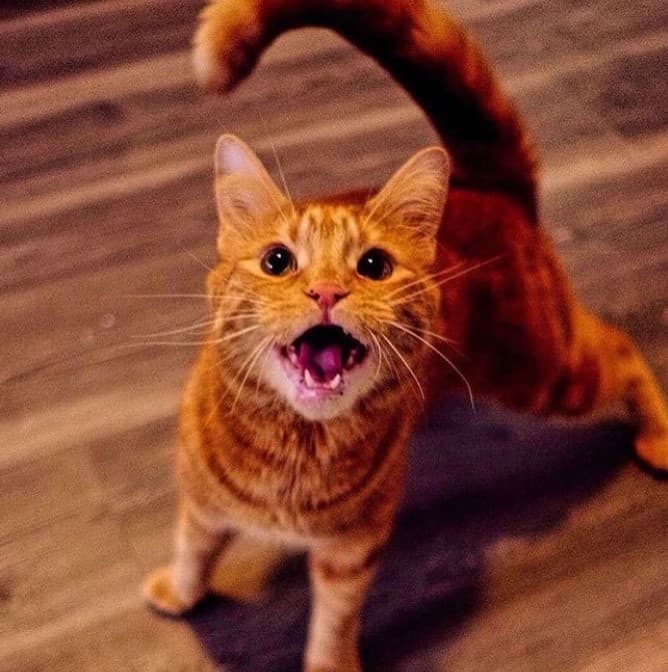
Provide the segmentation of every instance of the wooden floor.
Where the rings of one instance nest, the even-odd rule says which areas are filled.
[[[296,32],[274,46],[252,78],[228,99],[206,98],[192,83],[188,46],[200,0],[99,0],[87,2],[4,3],[0,15],[0,382],[0,672],[152,672],[286,672],[299,670],[309,593],[297,558],[256,605],[214,599],[185,622],[161,619],[143,606],[138,589],[143,573],[168,557],[175,496],[171,467],[172,440],[181,385],[194,350],[184,347],[150,347],[144,334],[186,326],[205,313],[206,305],[196,298],[162,298],[158,295],[201,293],[206,266],[213,262],[215,227],[210,156],[217,135],[228,130],[245,138],[275,170],[274,143],[293,194],[379,182],[411,152],[435,139],[420,112],[375,66],[329,33]],[[630,432],[619,423],[579,426],[521,418],[490,407],[473,416],[457,400],[441,409],[415,437],[411,484],[399,528],[368,604],[363,646],[369,670],[386,672],[664,672],[668,669],[668,483],[653,479],[630,460]],[[668,4],[663,0],[554,0],[453,0],[451,6],[474,31],[528,118],[543,155],[543,213],[584,302],[633,333],[666,387],[668,374]]]

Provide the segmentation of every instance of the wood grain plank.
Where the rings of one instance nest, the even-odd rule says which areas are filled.
[[[102,617],[95,623],[77,624],[76,637],[69,632],[49,640],[47,645],[37,646],[33,645],[4,656],[0,646],[0,671],[5,672],[42,672],[46,669],[55,672],[174,672],[226,672],[224,667],[216,666],[209,661],[185,624],[158,618],[140,606],[134,606],[120,612],[111,609],[106,617]]]
[[[307,194],[382,181],[412,151],[436,140],[419,109],[374,65],[327,31],[297,31],[274,44],[253,76],[228,98],[204,97],[193,85],[187,46],[200,1],[100,0],[64,3],[0,22],[0,192],[0,301],[2,338],[0,424],[0,670],[191,672],[299,669],[309,589],[300,564],[290,565],[258,606],[212,601],[186,623],[161,620],[143,608],[137,589],[144,571],[168,559],[176,497],[170,463],[181,384],[196,350],[189,347],[151,347],[141,335],[190,324],[206,315],[205,303],[196,298],[139,298],[135,294],[199,294],[207,266],[214,262],[215,217],[211,189],[211,151],[218,133],[233,130],[252,143],[277,177],[274,146],[294,194]],[[485,406],[475,418],[456,402],[440,409],[415,436],[411,478],[399,528],[369,602],[363,642],[370,668],[386,671],[662,672],[666,669],[668,489],[627,462],[631,438],[621,426],[544,423]],[[468,22],[527,117],[543,155],[543,212],[575,285],[585,302],[634,334],[664,383],[668,385],[668,226],[668,120],[662,96],[668,82],[668,5],[664,2],[496,0],[455,0],[447,5]]]
[[[114,0],[102,2],[78,3],[74,6],[61,8],[0,24],[0,89],[15,88],[113,65],[148,56],[156,56],[188,47],[190,43],[189,33],[194,30],[197,13],[203,4],[201,0],[143,0],[139,2],[124,0]]]

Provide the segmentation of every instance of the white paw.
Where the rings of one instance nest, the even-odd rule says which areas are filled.
[[[170,567],[165,566],[158,569],[148,575],[143,584],[143,594],[150,605],[158,611],[164,614],[172,616],[180,616],[192,609],[197,603],[203,595],[199,594],[186,597],[178,595],[173,583],[171,571]]]

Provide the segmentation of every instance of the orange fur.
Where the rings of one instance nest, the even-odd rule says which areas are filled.
[[[668,469],[668,414],[665,401],[649,369],[627,336],[597,320],[577,303],[546,236],[536,222],[534,160],[529,141],[511,104],[503,97],[486,64],[468,36],[436,5],[427,1],[335,0],[220,0],[206,8],[196,40],[195,60],[202,82],[215,89],[228,89],[251,70],[263,49],[283,30],[309,24],[330,26],[379,60],[426,110],[454,157],[455,181],[442,214],[450,169],[444,151],[434,147],[416,155],[368,202],[356,193],[310,203],[292,203],[277,187],[252,152],[233,136],[222,136],[216,152],[220,260],[208,278],[214,323],[185,390],[179,437],[178,473],[182,496],[173,564],[150,575],[145,588],[150,601],[161,611],[179,614],[196,604],[208,588],[215,559],[236,534],[257,535],[308,550],[314,599],[304,666],[310,672],[358,672],[357,642],[361,605],[402,495],[408,438],[425,405],[446,390],[470,388],[515,407],[536,412],[584,413],[614,398],[626,400],[638,425],[637,453],[656,469]],[[452,338],[461,354],[447,347]]]

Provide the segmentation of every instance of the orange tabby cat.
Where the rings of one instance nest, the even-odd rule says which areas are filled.
[[[150,575],[145,588],[154,607],[175,615],[190,609],[205,594],[214,561],[234,536],[242,532],[289,542],[309,552],[313,602],[305,659],[307,672],[360,671],[357,643],[363,599],[389,534],[402,493],[409,436],[427,401],[446,389],[462,388],[464,374],[476,394],[488,394],[514,407],[539,412],[583,413],[609,400],[625,399],[638,425],[636,452],[655,469],[668,469],[668,414],[663,396],[644,361],[627,335],[599,321],[576,302],[544,232],[537,225],[534,161],[530,144],[512,105],[504,98],[479,52],[468,37],[437,4],[423,0],[219,0],[206,8],[196,40],[195,61],[201,81],[214,90],[227,90],[250,71],[264,48],[281,32],[304,25],[330,26],[377,60],[412,94],[429,116],[453,156],[454,176],[444,211],[450,164],[443,148],[427,148],[413,157],[368,201],[356,195],[295,204],[286,198],[248,147],[231,135],[220,138],[215,154],[220,260],[207,280],[215,322],[186,387],[181,417],[178,463],[181,502],[173,564]],[[462,353],[458,370],[443,347],[451,338]]]

